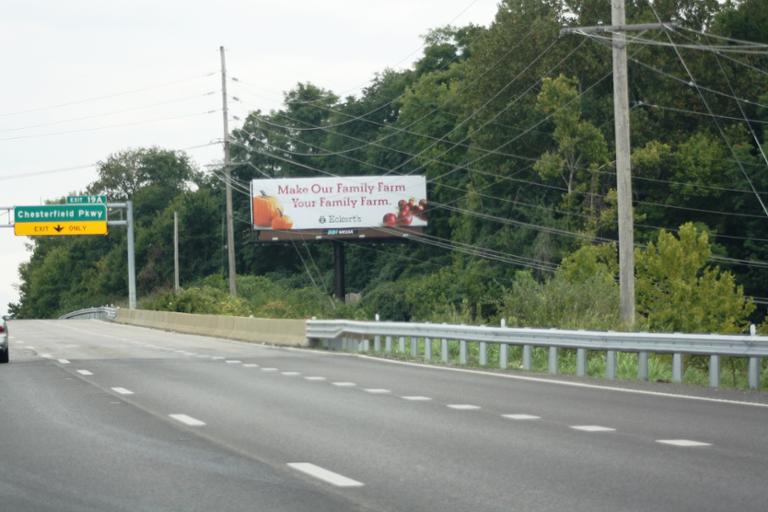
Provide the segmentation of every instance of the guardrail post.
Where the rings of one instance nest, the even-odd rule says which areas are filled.
[[[616,376],[616,350],[608,350],[606,354],[606,378],[609,380],[615,380]]]
[[[760,369],[760,357],[750,357],[748,364],[748,381],[749,389],[753,390],[758,389],[759,385]]]
[[[405,353],[405,337],[401,336],[398,341],[399,341],[398,351],[402,354]]]
[[[432,343],[431,338],[425,338],[425,346],[424,359],[427,361],[431,361],[432,357]]]
[[[709,373],[709,386],[713,388],[718,388],[720,383],[720,355],[710,354]]]
[[[648,352],[644,351],[638,352],[638,374],[637,378],[643,381],[647,381],[649,377],[648,368]]]
[[[410,346],[411,356],[415,358],[416,357],[418,356],[418,338],[416,337],[410,337]]]
[[[448,363],[449,361],[448,340],[444,338],[441,341],[441,359],[443,363]]]
[[[558,374],[558,347],[549,347],[549,355],[548,368],[549,374],[554,374],[552,375]]]
[[[467,344],[466,340],[461,340],[459,341],[460,349],[460,364],[465,365],[467,364]]]
[[[531,370],[532,366],[532,345],[523,345],[522,365],[524,370]]]
[[[362,342],[362,351],[365,352],[369,352],[370,350],[370,340],[368,339],[364,339]]]
[[[578,348],[576,354],[576,375],[579,377],[584,377],[586,374],[586,357],[587,351],[583,348]]]
[[[375,335],[374,338],[374,352],[376,352],[377,353],[381,351],[381,336],[379,335]],[[378,322],[380,321],[380,316],[377,312],[375,315],[375,321]]]
[[[672,382],[677,383],[681,383],[683,371],[682,366],[682,353],[673,353],[672,370]]]
[[[499,346],[499,369],[507,369],[508,365],[508,343],[501,343]],[[505,329],[506,325],[506,319],[503,317],[500,321],[500,327]]]
[[[392,351],[392,337],[390,336],[386,336],[385,341],[385,349],[386,353],[391,353]]]
[[[481,341],[480,343],[479,341],[479,365],[482,366],[487,366],[487,342],[485,342]]]

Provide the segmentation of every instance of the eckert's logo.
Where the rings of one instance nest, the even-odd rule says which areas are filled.
[[[362,223],[362,219],[359,215],[349,216],[338,216],[331,215],[327,216],[322,216],[317,219],[320,224],[358,224]]]

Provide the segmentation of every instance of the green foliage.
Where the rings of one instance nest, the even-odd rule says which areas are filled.
[[[748,319],[754,308],[753,301],[744,298],[743,287],[737,285],[733,275],[708,264],[711,249],[706,231],[697,230],[693,224],[689,223],[680,227],[677,236],[662,230],[656,243],[649,243],[646,250],[636,250],[637,278],[636,283],[638,314],[644,317],[647,328],[651,330],[670,332],[704,332],[733,333],[743,332],[748,324]]]
[[[590,329],[607,330],[615,327],[618,322],[618,288],[612,281],[608,281],[601,275],[591,276],[583,280],[569,281],[563,272],[559,272],[550,280],[542,283],[534,279],[529,272],[518,272],[510,289],[502,296],[500,308],[510,325],[529,327],[553,327],[571,329]]]
[[[231,137],[232,175],[242,183],[266,176],[342,175],[401,173],[425,175],[429,183],[429,244],[415,242],[348,244],[348,290],[362,295],[361,304],[341,305],[330,299],[333,251],[329,244],[256,244],[248,222],[248,194],[234,194],[236,260],[240,298],[229,299],[225,280],[224,189],[217,176],[198,173],[184,153],[154,148],[129,149],[106,157],[87,193],[106,193],[113,200],[135,201],[138,290],[145,306],[177,310],[301,318],[310,316],[410,320],[493,323],[506,316],[515,324],[546,327],[617,328],[616,247],[591,243],[617,237],[609,50],[579,36],[558,37],[561,26],[609,23],[611,5],[603,0],[502,0],[490,26],[439,27],[426,35],[423,53],[409,69],[380,71],[358,95],[345,97],[305,81],[285,93],[284,106],[271,112],[252,112]],[[755,143],[729,98],[707,95],[713,110],[737,119],[719,118],[727,144],[710,118],[702,115],[698,93],[632,62],[629,70],[632,82],[633,184],[637,243],[648,248],[638,249],[637,284],[640,329],[736,332],[765,315],[743,297],[766,294],[768,272],[760,266],[728,266],[727,272],[711,265],[711,254],[741,260],[768,261],[765,218],[743,175],[747,173],[758,191],[768,190],[768,174]],[[114,227],[108,236],[75,240],[37,238],[31,244],[31,259],[20,268],[20,302],[11,308],[18,317],[50,317],[70,309],[126,300],[126,231]],[[763,140],[768,84],[765,55],[738,55],[738,62],[707,52],[683,51],[697,82],[723,92],[734,86],[733,95],[751,100],[740,104]],[[766,1],[672,0],[653,4],[662,18],[676,17],[683,26],[747,40],[768,41]],[[632,57],[670,73],[680,72],[676,55],[667,48],[635,44]],[[180,214],[181,293],[172,295],[172,212]],[[628,23],[655,21],[647,2],[629,2]],[[682,31],[672,36],[710,45],[713,39]],[[691,223],[696,226],[695,236],[688,227],[659,235],[659,228]]]

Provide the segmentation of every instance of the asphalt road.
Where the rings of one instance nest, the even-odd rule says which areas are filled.
[[[11,363],[0,368],[0,511],[359,511],[765,511],[768,501],[768,396],[752,393],[745,399],[686,395],[686,388],[621,391],[602,385],[580,386],[566,380],[508,378],[493,374],[426,367],[350,355],[275,348],[92,321],[11,321]]]

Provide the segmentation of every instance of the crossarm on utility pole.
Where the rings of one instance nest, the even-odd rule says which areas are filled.
[[[560,30],[560,35],[576,34],[583,33],[595,33],[634,32],[663,29],[672,29],[677,27],[677,23],[671,22],[666,23],[653,23],[633,24],[627,25],[623,24],[613,25],[602,25],[578,27],[565,27]]]

